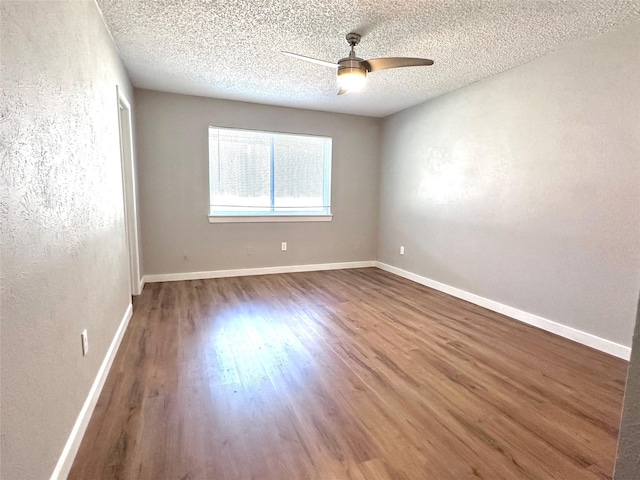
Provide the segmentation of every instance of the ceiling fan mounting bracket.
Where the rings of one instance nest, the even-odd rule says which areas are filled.
[[[348,44],[352,47],[353,47],[357,46],[360,42],[361,38],[361,35],[357,33],[353,32],[346,34],[346,40]]]

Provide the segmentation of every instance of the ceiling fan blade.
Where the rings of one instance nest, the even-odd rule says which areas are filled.
[[[338,64],[333,63],[326,61],[305,56],[289,52],[282,51],[283,54],[302,60],[333,68],[337,68]]]
[[[433,60],[420,58],[402,57],[388,57],[386,58],[376,58],[363,61],[363,66],[370,72],[387,69],[394,68],[416,66],[429,66],[434,64]]]

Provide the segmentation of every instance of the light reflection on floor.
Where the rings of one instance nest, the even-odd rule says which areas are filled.
[[[214,385],[234,385],[241,389],[245,396],[268,397],[269,401],[278,402],[284,398],[278,393],[286,391],[288,396],[306,392],[310,382],[314,381],[317,374],[317,369],[313,357],[306,348],[316,345],[317,337],[308,325],[300,323],[300,310],[293,316],[286,307],[274,312],[273,306],[265,307],[259,302],[246,302],[215,313],[215,318],[208,333],[207,354],[210,382]],[[301,330],[305,331],[304,335],[306,347],[301,344],[299,337]],[[290,322],[296,322],[297,335],[291,330]]]

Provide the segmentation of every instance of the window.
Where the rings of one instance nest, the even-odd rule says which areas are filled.
[[[209,127],[209,150],[210,222],[253,221],[308,221],[331,220],[331,204],[330,200],[332,139],[327,137],[287,134],[269,132]]]

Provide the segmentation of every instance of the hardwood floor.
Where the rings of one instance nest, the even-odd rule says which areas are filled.
[[[262,479],[266,480],[305,479],[436,479],[547,479],[580,480],[612,478],[627,363],[374,268],[362,269],[149,284],[135,301],[134,314],[72,468],[69,479]]]

